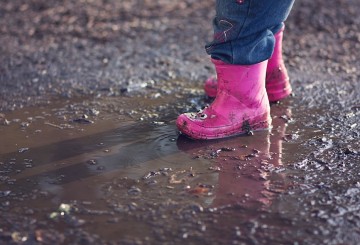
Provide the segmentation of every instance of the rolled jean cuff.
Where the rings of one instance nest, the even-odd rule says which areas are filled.
[[[234,40],[223,43],[206,46],[206,50],[208,54],[210,54],[213,59],[218,59],[230,64],[249,65],[259,63],[270,58],[273,52],[275,44],[275,38],[273,32],[269,30],[264,31],[239,40]],[[280,30],[281,26],[275,29]]]

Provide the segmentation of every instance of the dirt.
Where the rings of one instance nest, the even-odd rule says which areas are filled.
[[[204,97],[201,82],[214,71],[203,49],[205,42],[211,38],[211,19],[214,14],[214,2],[145,0],[113,1],[41,1],[2,0],[0,7],[0,207],[0,244],[357,244],[360,234],[360,149],[359,144],[360,126],[360,68],[359,3],[354,0],[325,2],[305,0],[297,1],[287,22],[284,40],[284,53],[294,92],[293,96],[271,107],[273,130],[221,140],[194,141],[178,136],[174,122],[178,114],[200,108],[211,101]]]

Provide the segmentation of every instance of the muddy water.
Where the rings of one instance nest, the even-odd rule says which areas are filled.
[[[243,136],[211,141],[193,141],[177,135],[173,119],[177,117],[172,110],[155,119],[142,119],[141,112],[138,118],[131,117],[132,113],[110,113],[106,109],[101,117],[96,115],[97,110],[87,104],[75,105],[65,110],[58,104],[41,108],[35,108],[7,114],[10,125],[1,127],[2,135],[0,160],[1,164],[0,209],[2,215],[0,241],[5,243],[86,244],[97,244],[115,242],[122,244],[228,244],[281,244],[303,242],[306,236],[316,241],[316,234],[309,234],[305,228],[313,213],[305,214],[303,219],[299,219],[299,212],[302,208],[292,194],[301,191],[309,175],[304,174],[300,159],[308,158],[307,141],[320,138],[326,152],[327,140],[322,138],[324,129],[304,125],[303,115],[293,111],[290,100],[272,106],[273,128],[269,131],[255,132],[253,136]],[[185,103],[192,101],[195,105],[203,102],[202,98],[194,96]],[[165,102],[152,100],[152,106]],[[136,106],[128,101],[131,111]]]

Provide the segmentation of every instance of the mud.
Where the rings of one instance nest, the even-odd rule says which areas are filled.
[[[270,105],[274,128],[249,135],[211,141],[193,141],[177,135],[174,121],[179,113],[196,110],[211,102],[203,96],[202,80],[214,71],[203,50],[203,45],[211,34],[210,20],[213,14],[213,2],[205,3],[189,0],[179,2],[155,1],[11,1],[3,0],[0,6],[0,106],[0,244],[357,244],[360,237],[360,169],[359,124],[360,120],[359,17],[360,4],[356,0],[327,2],[298,0],[287,23],[284,39],[285,56],[295,95],[279,103]]]

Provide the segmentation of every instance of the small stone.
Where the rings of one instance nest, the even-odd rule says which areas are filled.
[[[17,151],[20,153],[21,153],[25,152],[29,150],[29,148],[21,148]]]
[[[97,164],[96,160],[92,159],[90,160],[89,160],[86,162],[90,165],[96,165]]]
[[[203,212],[204,210],[204,208],[199,204],[193,204],[189,206],[189,210],[190,209],[196,212]]]
[[[28,122],[22,122],[21,125],[22,128],[29,127],[30,123]]]
[[[98,110],[94,109],[89,109],[89,111],[90,115],[94,116],[98,116],[100,112]]]
[[[5,191],[0,191],[0,198],[3,197],[9,196],[8,195],[12,192],[9,190]]]
[[[141,194],[142,191],[140,191],[142,190],[138,188],[133,186],[134,187],[132,187],[128,190],[128,194],[131,195],[135,195],[133,196]]]
[[[70,213],[71,207],[71,206],[72,205],[63,203],[59,206],[58,210],[59,212],[67,214]]]
[[[71,120],[76,123],[83,124],[91,124],[94,122],[85,118],[78,118],[76,119]]]
[[[10,125],[10,120],[9,122],[6,118],[3,123],[3,125],[7,126]]]

